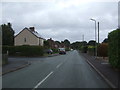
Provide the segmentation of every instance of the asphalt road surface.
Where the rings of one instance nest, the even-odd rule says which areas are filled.
[[[67,53],[66,55],[61,55],[52,57],[42,58],[30,58],[32,59],[24,58],[25,61],[27,59],[31,61],[32,64],[31,65],[27,67],[14,72],[9,73],[5,75],[2,77],[3,81],[3,88],[32,88],[33,90],[37,88],[109,88],[109,87],[106,83],[97,73],[94,69],[89,66],[89,64],[85,61],[83,57],[79,55],[79,53],[76,50],[68,52]]]

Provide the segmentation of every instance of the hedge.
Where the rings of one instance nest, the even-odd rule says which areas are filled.
[[[5,52],[9,51],[9,55],[12,56],[43,56],[44,52],[44,51],[43,47],[37,46],[29,46],[26,45],[22,46],[4,46],[2,47],[3,49],[2,53],[7,53]]]
[[[97,54],[98,52],[98,56],[103,57],[108,57],[108,43],[103,43],[99,45],[97,50],[98,50]]]
[[[81,48],[80,49],[82,53],[87,53],[88,47],[86,46],[81,46]]]
[[[108,52],[109,57],[109,61],[112,66],[116,68],[120,68],[120,29],[116,29],[118,30],[115,30],[109,33],[108,38],[108,44],[109,42],[108,46],[109,50],[108,48],[109,54]]]
[[[58,49],[52,48],[53,52],[54,53],[58,53]]]
[[[66,51],[70,51],[70,49],[69,48],[65,48]]]
[[[95,46],[88,46],[88,52],[87,50],[88,54],[93,55],[95,55]]]

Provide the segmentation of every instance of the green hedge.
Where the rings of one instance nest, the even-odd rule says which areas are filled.
[[[70,51],[70,49],[69,48],[65,48],[66,51]]]
[[[103,57],[107,57],[108,55],[108,44],[107,43],[103,43],[98,46],[98,51],[97,49],[98,53],[97,51],[98,55],[98,56]]]
[[[58,53],[58,49],[52,48],[53,52],[54,53]]]
[[[118,30],[115,30],[109,33],[108,38],[108,42],[109,44],[108,46],[109,50],[108,48],[109,54],[109,61],[112,66],[116,68],[120,68],[120,29],[116,29]]]
[[[7,53],[7,51],[9,51],[9,55],[12,56],[43,56],[44,52],[43,53],[44,49],[45,48],[38,46],[29,46],[25,45],[23,46],[3,46],[2,49],[3,47],[2,53]]]
[[[87,53],[88,47],[86,46],[81,46],[81,48],[80,49],[82,53]]]
[[[88,52],[87,50],[88,54],[93,55],[95,55],[95,46],[88,46]]]

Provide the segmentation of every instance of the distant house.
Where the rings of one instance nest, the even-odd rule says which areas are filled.
[[[53,41],[51,37],[50,39],[48,39],[49,44],[51,48],[55,48],[55,44],[54,39]]]
[[[21,32],[16,35],[14,39],[15,43],[15,46],[25,45],[38,46],[43,46],[44,44],[44,39],[40,36],[38,32],[36,32],[34,27],[29,27],[31,28],[24,28]]]
[[[65,47],[64,43],[61,43],[57,41],[52,40],[52,38],[51,38],[47,40],[49,42],[50,48],[57,48],[55,49],[60,48],[65,48]]]

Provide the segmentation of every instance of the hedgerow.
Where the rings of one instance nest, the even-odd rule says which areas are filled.
[[[2,50],[3,48],[2,53],[7,53],[8,50],[10,56],[43,56],[44,52],[44,48],[40,46],[32,46],[24,45],[22,46],[4,46],[3,45]]]
[[[108,47],[109,57],[109,61],[112,66],[116,68],[120,68],[120,29],[116,29],[118,30],[115,30],[109,33],[108,38],[108,44],[109,42]]]

